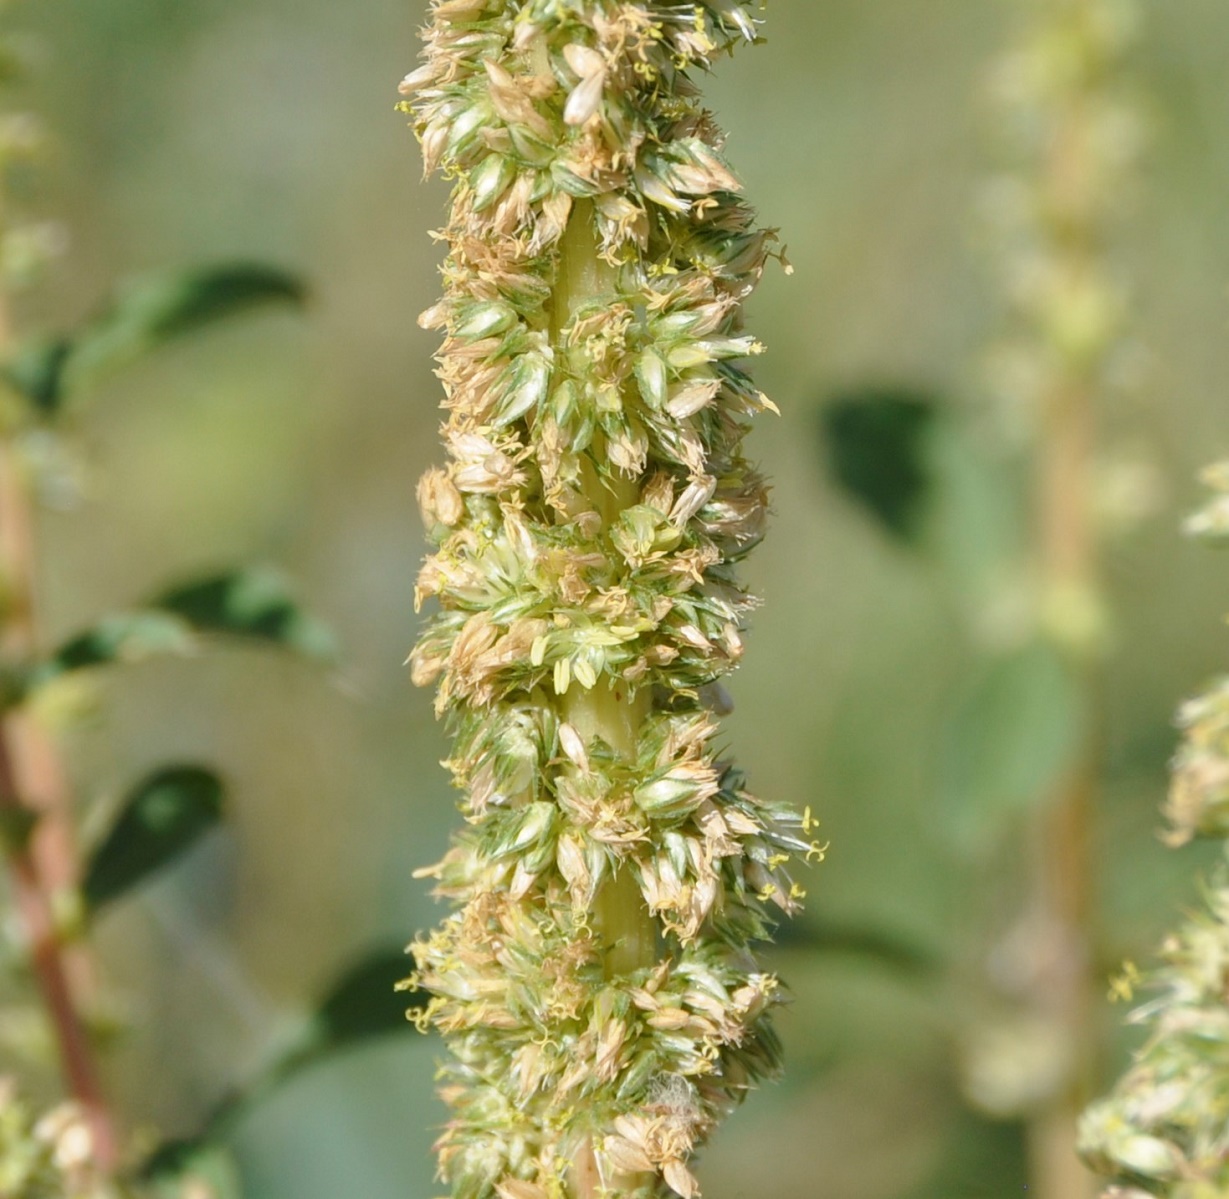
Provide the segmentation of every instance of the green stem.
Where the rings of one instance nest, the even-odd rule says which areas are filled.
[[[653,965],[657,959],[657,936],[656,923],[644,902],[639,885],[630,871],[623,869],[600,889],[595,903],[593,926],[605,947],[604,970],[607,979],[614,979]],[[564,702],[565,716],[586,742],[598,736],[623,756],[631,757],[635,752],[639,728],[649,711],[648,698],[644,693],[631,699],[616,689],[601,686],[587,692],[578,690],[575,684]]]
[[[657,959],[657,927],[631,871],[622,869],[600,888],[593,910],[593,927],[604,948],[604,975],[609,981],[653,965]],[[557,353],[562,353],[562,333],[584,306],[612,295],[616,289],[616,271],[600,257],[592,203],[577,201],[560,245],[557,279],[553,298],[552,327]],[[650,697],[645,690],[633,696],[623,684],[601,682],[591,690],[585,690],[574,680],[562,701],[562,714],[586,743],[598,737],[618,754],[634,760],[641,728],[650,710]],[[586,472],[586,493],[608,530],[624,509],[637,503],[639,490],[636,480],[604,477],[595,466]],[[602,1179],[594,1151],[593,1136],[587,1137],[576,1153],[572,1177],[575,1199],[589,1199],[630,1190],[643,1183],[639,1178]],[[605,449],[599,436],[593,447],[597,456]]]

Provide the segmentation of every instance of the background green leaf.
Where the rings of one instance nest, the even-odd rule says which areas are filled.
[[[197,580],[172,588],[154,600],[154,606],[185,620],[196,630],[272,642],[318,659],[331,660],[335,655],[335,644],[331,633],[326,626],[307,615],[294,601],[284,580],[274,571],[262,568],[252,568]]]
[[[193,764],[160,768],[137,785],[126,799],[113,826],[90,858],[81,890],[88,909],[95,911],[134,888],[185,853],[222,820],[224,788],[215,773]]]
[[[13,387],[30,401],[38,411],[45,415],[53,415],[58,408],[63,397],[63,379],[73,348],[73,341],[67,337],[59,336],[25,343],[20,347],[4,369],[4,376]]]
[[[168,612],[154,611],[138,611],[112,615],[62,645],[49,661],[36,670],[35,683],[67,672],[120,662],[134,662],[159,654],[183,654],[191,652],[195,643],[191,626],[184,620]]]
[[[970,621],[984,629],[1001,611],[1018,607],[1021,564],[1027,560],[1029,528],[1026,514],[1022,510],[1022,498],[1030,494],[1026,470],[1018,454],[1013,457],[999,441],[975,426],[964,411],[950,409],[941,414],[926,445],[934,484],[933,515],[926,527],[927,547],[943,572],[949,593],[967,614]]]
[[[935,481],[926,442],[937,418],[937,403],[931,395],[910,388],[865,388],[837,396],[820,410],[824,452],[833,477],[851,499],[875,516],[889,534],[904,544],[917,544]]]
[[[1055,647],[1039,640],[1020,650],[992,661],[963,698],[945,732],[941,762],[941,795],[947,830],[965,849],[974,850],[988,843],[1007,820],[1048,797],[1081,742],[1084,719],[1077,682]]]
[[[67,672],[117,663],[132,663],[160,654],[190,654],[197,649],[200,634],[216,634],[278,645],[318,660],[333,661],[336,648],[330,629],[306,614],[294,601],[284,580],[273,570],[256,568],[208,577],[179,585],[154,598],[150,608],[108,616],[62,645],[49,660],[34,667],[29,680],[35,688]],[[15,698],[21,699],[20,684]]]
[[[154,1179],[153,1192],[154,1199],[182,1199],[198,1191],[185,1188],[188,1183],[198,1183],[199,1193],[213,1199],[241,1199],[243,1192],[238,1168],[232,1156],[226,1149],[215,1144],[185,1142],[177,1144],[175,1153],[167,1153],[159,1170],[151,1172],[150,1177]]]
[[[225,1137],[249,1111],[306,1069],[333,1054],[383,1036],[414,1032],[406,1012],[425,1006],[429,998],[426,994],[397,992],[394,986],[412,970],[411,962],[402,946],[376,947],[344,969],[322,995],[300,1035],[266,1061],[261,1069],[245,1085],[230,1090],[215,1104],[194,1136],[166,1141],[147,1161],[142,1172],[149,1179],[178,1175],[201,1151]]]
[[[870,925],[839,924],[811,919],[783,921],[774,934],[774,944],[786,950],[798,950],[817,955],[850,955],[914,977],[931,975],[938,977],[943,965],[942,956],[935,948],[903,933]]]
[[[401,946],[377,949],[356,961],[337,978],[318,1004],[315,1020],[320,1042],[330,1050],[346,1047],[366,1039],[405,1031],[408,1027],[406,1011],[426,1005],[427,997],[420,992],[396,992],[393,987],[413,970],[413,963]]]
[[[103,312],[77,332],[32,343],[19,350],[3,371],[11,385],[27,397],[38,411],[47,416],[56,414],[70,396],[102,374],[118,368],[165,343],[253,309],[276,304],[302,305],[307,289],[297,277],[281,269],[254,263],[236,263],[186,271],[144,280],[121,292]]]

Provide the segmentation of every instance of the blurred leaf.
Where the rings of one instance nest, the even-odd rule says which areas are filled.
[[[839,396],[821,410],[824,445],[830,470],[845,492],[880,521],[889,534],[905,544],[915,545],[919,539],[934,483],[932,466],[928,458],[927,441],[937,416],[937,404],[931,396],[901,388],[870,388]]]
[[[44,415],[53,415],[61,402],[63,376],[73,347],[70,339],[62,336],[30,343],[20,347],[5,369],[4,374],[11,385],[32,402],[36,409]]]
[[[783,948],[794,949],[816,954],[836,954],[862,957],[893,970],[913,975],[939,975],[943,965],[940,955],[934,949],[895,931],[866,926],[839,925],[802,919],[783,922],[777,929],[774,942]]]
[[[937,421],[927,447],[936,482],[933,516],[927,527],[928,541],[947,578],[947,585],[974,621],[985,628],[994,624],[1004,610],[1019,609],[1021,564],[1027,556],[1028,522],[1021,510],[1021,497],[1030,494],[1028,480],[1018,476],[1020,461],[1006,456],[1003,447],[988,443],[958,412],[947,412]]]
[[[217,634],[277,644],[317,659],[330,661],[336,656],[333,639],[329,629],[304,613],[292,600],[286,586],[277,573],[259,568],[210,577],[176,587],[153,599],[150,609],[112,615],[61,646],[49,660],[35,667],[29,681],[37,687],[67,672],[116,663],[134,663],[159,654],[189,654],[197,648],[197,634]]]
[[[1016,1195],[1024,1199],[1031,1193],[1028,1187],[1028,1140],[1025,1123],[984,1117],[964,1105],[959,1095],[939,1092],[932,1100],[947,1110],[940,1144],[936,1146],[937,1163],[914,1187],[910,1187],[903,1199],[985,1199],[989,1195]],[[1001,1179],[1002,1190],[987,1190],[986,1179]]]
[[[975,635],[1010,638],[1020,617],[1020,562],[1027,536],[1018,496],[1028,493],[1026,483],[1016,476],[1020,464],[1002,446],[985,437],[964,411],[920,389],[901,386],[858,388],[831,400],[821,411],[825,452],[831,472],[846,494],[875,518],[892,538],[934,560],[943,573],[948,589],[968,615]]]
[[[1006,821],[1047,798],[1070,763],[1080,742],[1084,718],[1078,685],[1054,646],[1040,641],[993,662],[963,700],[945,732],[941,764],[942,798],[950,834],[967,850],[976,850],[986,845]]]
[[[366,1039],[405,1031],[410,1027],[406,1015],[407,1009],[424,1006],[427,999],[419,993],[395,992],[395,985],[412,971],[412,965],[403,948],[378,949],[351,965],[335,982],[322,999],[317,1009],[316,1020],[322,1041],[331,1049],[341,1048]]]
[[[88,909],[94,911],[136,886],[186,852],[222,820],[224,788],[218,777],[205,768],[182,765],[162,768],[142,781],[127,798],[115,823],[89,861],[82,890]]]
[[[294,601],[284,581],[273,570],[249,569],[207,578],[173,588],[154,600],[154,606],[183,619],[196,630],[273,642],[317,659],[332,660],[335,656],[334,640],[327,627],[305,614]]]
[[[57,414],[69,396],[100,374],[115,369],[165,343],[219,321],[259,307],[280,303],[303,304],[307,292],[298,278],[275,267],[242,263],[193,270],[147,280],[120,293],[107,309],[76,333],[29,345],[18,352],[5,368],[6,378],[46,416]]]
[[[184,620],[167,612],[151,611],[118,614],[105,618],[92,628],[68,641],[54,654],[51,660],[37,669],[34,682],[40,683],[65,672],[114,663],[139,661],[157,654],[183,654],[191,652],[194,646],[193,630]]]
[[[199,1192],[188,1188],[187,1183],[198,1183],[200,1193],[212,1199],[241,1199],[242,1188],[238,1169],[230,1152],[215,1143],[198,1140],[173,1140],[160,1146],[142,1168],[141,1175],[152,1182],[154,1199],[182,1199]]]
[[[178,1173],[202,1148],[225,1138],[250,1110],[304,1070],[332,1054],[382,1036],[414,1031],[406,1011],[425,1006],[430,997],[423,993],[410,994],[395,992],[395,985],[409,973],[409,963],[402,946],[377,947],[344,970],[319,1000],[313,1017],[296,1039],[269,1059],[248,1083],[227,1093],[208,1113],[199,1132],[193,1137],[165,1142],[147,1161],[141,1173],[149,1179]]]

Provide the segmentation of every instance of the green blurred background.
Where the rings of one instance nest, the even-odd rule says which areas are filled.
[[[269,259],[302,273],[315,297],[306,316],[268,315],[170,349],[106,386],[74,420],[89,505],[44,519],[44,591],[49,631],[60,635],[164,582],[241,560],[273,561],[296,578],[309,607],[335,627],[342,647],[342,678],[252,650],[147,665],[107,677],[101,714],[71,740],[70,768],[84,798],[103,796],[170,756],[214,760],[234,783],[231,826],[101,926],[106,977],[131,1028],[111,1054],[114,1086],[138,1121],[180,1133],[296,1026],[327,979],[367,946],[403,942],[440,915],[412,870],[438,857],[457,818],[428,695],[413,691],[401,664],[416,634],[411,589],[423,546],[413,491],[418,474],[438,456],[434,339],[414,324],[436,293],[443,186],[422,183],[416,145],[394,107],[396,83],[415,63],[423,0],[39,0],[20,9],[40,59],[31,102],[52,128],[56,146],[39,179],[41,209],[71,229],[72,252],[26,305],[29,329],[58,328],[96,307],[120,278],[212,259]],[[751,306],[750,324],[770,347],[758,377],[785,414],[755,431],[753,450],[775,480],[775,528],[746,569],[765,600],[734,686],[730,740],[758,792],[815,809],[833,851],[811,875],[804,929],[771,954],[796,997],[780,1019],[790,1065],[786,1081],[753,1097],[701,1162],[706,1199],[998,1199],[1026,1189],[1019,1128],[979,1116],[960,1096],[955,1032],[999,1019],[977,996],[977,963],[1000,916],[991,896],[1013,855],[953,850],[940,799],[944,731],[979,668],[956,587],[940,561],[902,548],[837,491],[825,467],[818,412],[831,396],[869,384],[906,385],[976,409],[979,353],[995,331],[990,278],[973,215],[992,155],[979,92],[988,62],[1010,36],[1009,0],[773,0],[765,45],[719,65],[707,93],[730,137],[728,152],[767,224],[781,227],[796,274],[771,270]],[[1225,663],[1226,564],[1178,536],[1198,466],[1229,449],[1228,376],[1229,9],[1217,0],[1151,0],[1136,68],[1154,139],[1121,240],[1147,363],[1141,400],[1113,418],[1113,436],[1160,479],[1154,512],[1110,551],[1115,650],[1108,678],[1108,773],[1099,838],[1106,971],[1125,954],[1143,955],[1192,892],[1200,853],[1167,854],[1155,839],[1176,704]],[[434,1043],[409,1032],[310,1070],[255,1111],[233,1137],[252,1195],[264,1199],[424,1199],[437,1193],[430,1158]]]

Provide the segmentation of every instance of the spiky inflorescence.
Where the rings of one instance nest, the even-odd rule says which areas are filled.
[[[443,299],[421,321],[447,333],[438,362],[446,394],[448,467],[427,472],[418,494],[437,551],[423,567],[417,596],[440,604],[412,657],[415,682],[439,684],[437,708],[457,738],[451,766],[469,827],[431,874],[457,909],[439,930],[415,943],[419,984],[433,994],[424,1020],[444,1032],[454,1054],[442,1093],[454,1113],[439,1145],[441,1173],[459,1199],[556,1199],[561,1196],[697,1194],[688,1158],[753,1081],[777,1069],[779,1049],[765,1015],[777,997],[778,981],[756,965],[748,946],[771,932],[767,904],[792,913],[802,893],[784,870],[791,854],[817,854],[808,819],[756,799],[716,748],[719,681],[742,657],[741,622],[752,605],[733,567],[764,534],[767,489],[740,449],[751,416],[772,407],[737,363],[761,348],[741,331],[740,305],[760,277],[774,238],[755,227],[691,77],[756,28],[733,0],[682,3],[606,0],[434,0],[424,65],[402,84],[428,166],[454,179]]]
[[[1222,867],[1216,880],[1205,889],[1205,911],[1192,917],[1162,946],[1162,963],[1145,981],[1156,997],[1132,1013],[1132,1020],[1150,1028],[1148,1039],[1110,1097],[1088,1109],[1081,1127],[1081,1151],[1092,1168],[1121,1184],[1106,1191],[1106,1199],[1220,1199],[1229,1193],[1229,873]],[[1229,839],[1229,681],[1221,680],[1206,695],[1184,706],[1178,718],[1185,736],[1175,759],[1167,813],[1172,827],[1168,840],[1178,846],[1196,836]],[[1222,494],[1187,525],[1194,533],[1224,535],[1224,507],[1229,495],[1229,463],[1207,472],[1206,480]]]

